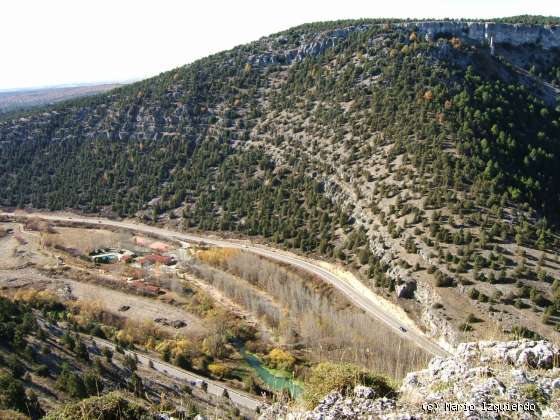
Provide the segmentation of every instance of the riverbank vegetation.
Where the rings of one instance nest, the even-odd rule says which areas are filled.
[[[327,360],[352,362],[374,371],[401,379],[409,370],[422,367],[429,356],[408,341],[402,339],[382,324],[377,324],[372,329],[372,319],[362,311],[354,307],[345,297],[322,281],[302,272],[297,272],[255,254],[228,249],[212,249],[196,253],[198,261],[192,264],[191,269],[201,279],[224,293],[230,298],[262,320],[272,329],[278,342],[297,353],[305,350],[311,361]],[[271,364],[291,364],[291,359],[281,348],[267,357]],[[283,360],[275,361],[276,356]]]

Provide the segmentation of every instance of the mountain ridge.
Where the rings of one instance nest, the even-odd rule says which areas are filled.
[[[123,85],[120,83],[90,83],[86,84],[65,85],[39,88],[28,88],[0,91],[0,113],[8,113],[24,109],[30,109],[59,102],[90,95],[94,95],[106,92]]]
[[[484,322],[512,327],[522,322],[524,334],[554,335],[558,317],[557,212],[559,195],[554,157],[558,155],[558,111],[531,85],[531,80],[557,86],[555,54],[537,44],[530,54],[520,45],[503,45],[497,37],[495,57],[487,46],[463,34],[464,23],[452,23],[453,33],[435,32],[427,40],[416,27],[417,23],[357,25],[355,32],[337,22],[305,25],[202,59],[192,64],[94,98],[77,101],[0,123],[0,167],[7,176],[2,205],[56,209],[70,207],[89,212],[103,211],[119,216],[135,216],[188,229],[227,230],[261,236],[279,245],[322,254],[353,266],[369,287],[389,294],[418,315],[418,322],[434,334],[455,343],[466,337],[485,333],[468,319],[470,311],[484,315]],[[528,66],[529,82],[514,69],[531,63],[531,54],[539,57],[538,67]],[[411,301],[394,293],[408,283],[413,290]],[[524,305],[537,311],[524,320]],[[509,57],[514,53],[518,58],[514,67]],[[277,49],[286,59],[274,59]]]

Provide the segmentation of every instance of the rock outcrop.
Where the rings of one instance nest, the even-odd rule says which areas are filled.
[[[469,40],[473,42],[489,44],[492,38],[495,44],[509,44],[515,46],[531,44],[545,49],[560,48],[560,27],[532,25],[512,24],[503,24],[488,22],[437,21],[431,22],[417,22],[404,24],[401,26],[411,29],[416,29],[418,34],[432,40],[440,35],[453,36]]]
[[[343,395],[337,391],[330,393],[311,411],[291,409],[281,405],[274,405],[261,416],[262,420],[277,419],[308,420],[361,419],[411,419],[456,417],[474,419],[522,418],[526,419],[539,418],[560,419],[560,350],[549,342],[521,340],[505,342],[487,341],[475,343],[464,343],[458,346],[454,355],[448,358],[433,358],[426,370],[407,374],[396,398],[379,397],[372,389],[357,385],[351,395]]]
[[[502,44],[507,44],[515,46],[532,45],[548,50],[554,48],[560,48],[560,27],[552,26],[512,24],[504,24],[489,22],[442,21],[426,21],[401,23],[395,25],[410,31],[415,31],[421,36],[431,41],[441,36],[453,36],[479,44],[488,45],[493,41],[493,45]],[[377,24],[362,24],[316,34],[312,39],[303,39],[299,48],[275,50],[271,47],[269,51],[250,56],[248,61],[251,65],[262,67],[278,64],[287,65],[300,61],[309,56],[316,56],[335,46],[337,42],[346,39],[351,33],[363,31]],[[286,40],[281,37],[274,40],[282,45]]]
[[[370,25],[358,25],[334,30],[316,34],[312,39],[306,40],[297,48],[287,50],[271,51],[250,56],[248,61],[251,65],[262,66],[260,67],[276,64],[291,64],[300,61],[309,56],[316,56],[323,53],[327,49],[332,47],[340,40],[347,38],[350,33],[357,31],[362,31],[367,29]]]

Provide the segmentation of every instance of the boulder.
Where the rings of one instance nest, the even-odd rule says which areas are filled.
[[[175,328],[178,329],[185,327],[187,324],[187,323],[181,320],[175,320],[170,322],[170,325]]]
[[[375,392],[372,388],[361,385],[357,385],[354,389],[354,395],[358,398],[369,399],[373,399],[375,396]]]
[[[533,347],[529,347],[522,350],[516,362],[516,366],[522,365],[526,365],[537,368],[543,368],[547,369],[552,367],[554,356],[554,351],[552,345],[549,343],[544,341],[540,341],[535,343]]]

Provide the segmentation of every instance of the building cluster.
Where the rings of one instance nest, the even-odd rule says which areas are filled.
[[[125,264],[133,275],[126,279],[126,284],[143,294],[157,296],[162,292],[159,286],[144,279],[146,269],[154,268],[172,270],[177,262],[176,257],[168,254],[172,249],[170,245],[160,242],[151,242],[145,238],[135,237],[135,244],[139,247],[134,251],[123,248],[104,248],[96,249],[89,254],[89,259],[96,264],[115,264],[120,263]]]

